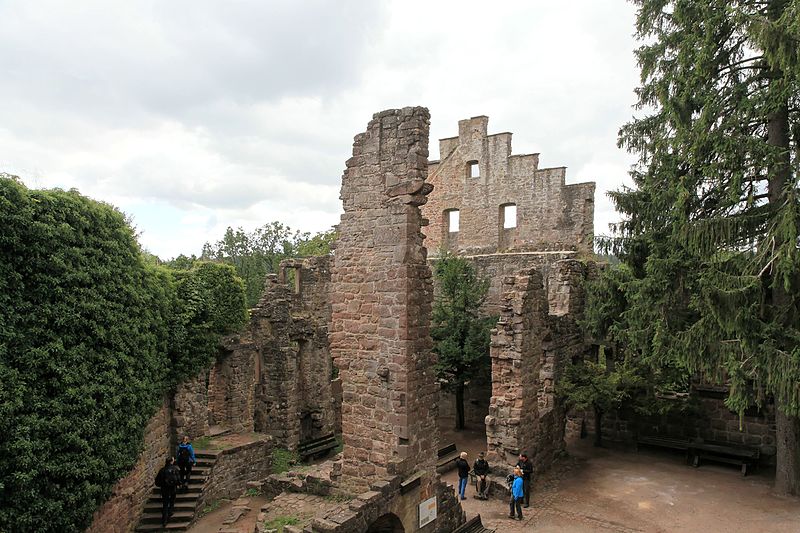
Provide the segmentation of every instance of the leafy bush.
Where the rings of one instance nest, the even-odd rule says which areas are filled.
[[[19,181],[0,175],[0,403],[0,531],[82,531],[88,526],[95,508],[108,497],[113,484],[133,467],[142,446],[144,429],[168,386],[185,374],[185,368],[206,364],[211,344],[230,328],[239,326],[245,313],[241,286],[224,266],[200,267],[193,273],[192,290],[185,290],[169,270],[144,261],[133,232],[120,212],[108,205],[88,199],[77,192],[27,190]],[[200,347],[200,359],[191,363],[192,349]],[[240,294],[222,294],[233,286]]]

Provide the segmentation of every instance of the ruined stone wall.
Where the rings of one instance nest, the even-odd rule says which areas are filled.
[[[216,456],[216,461],[209,474],[203,493],[202,499],[198,504],[199,509],[221,499],[233,499],[243,494],[247,488],[247,481],[258,481],[265,478],[271,472],[273,443],[271,438],[265,437],[255,441],[218,451],[205,450],[200,453]]]
[[[255,427],[257,431],[268,433],[282,446],[294,450],[302,443],[335,432],[337,403],[331,383],[333,369],[328,342],[327,331],[330,318],[330,305],[328,301],[328,285],[330,280],[329,257],[286,260],[281,263],[280,274],[268,276],[264,297],[252,312],[251,332],[259,353],[259,369],[256,390]]]
[[[111,497],[95,511],[91,526],[85,531],[89,533],[128,533],[136,526],[145,503],[150,496],[156,475],[159,469],[164,466],[165,461],[171,450],[170,431],[171,416],[169,406],[169,398],[165,397],[161,408],[149,421],[144,434],[144,448],[132,470],[128,475],[118,481],[113,488]]]
[[[459,121],[459,136],[440,140],[440,160],[429,163],[429,181],[436,187],[422,213],[431,222],[425,230],[427,247],[434,255],[441,247],[471,255],[508,251],[533,250],[580,250],[588,253],[592,250],[595,183],[591,182],[567,185],[565,181],[566,168],[539,168],[539,154],[511,154],[511,133],[487,134],[488,117],[480,116]],[[517,213],[516,228],[503,229],[503,205],[516,204]],[[458,233],[449,232],[447,210],[459,210],[460,223]],[[470,163],[477,163],[479,177],[471,177]]]
[[[746,411],[740,423],[738,414],[727,408],[724,403],[725,392],[710,390],[692,390],[689,398],[663,399],[664,403],[672,403],[675,410],[667,414],[647,416],[637,414],[631,408],[624,408],[614,412],[604,414],[602,422],[602,437],[605,442],[613,442],[633,447],[639,435],[654,436],[709,441],[736,446],[741,445],[759,449],[764,463],[773,463],[776,452],[774,405],[767,405],[760,409],[754,408]],[[581,422],[589,436],[594,434],[594,415],[590,412],[569,413],[574,431],[573,437],[577,437]]]
[[[421,231],[423,220],[419,209],[431,189],[425,182],[427,170],[429,115],[425,108],[406,108],[376,113],[365,131],[354,138],[353,157],[347,161],[341,191],[344,210],[340,223],[331,283],[332,319],[330,334],[330,349],[343,381],[342,421],[344,445],[341,484],[354,492],[368,488],[368,479],[390,475],[407,476],[418,470],[427,473],[423,486],[430,486],[433,481],[437,448],[436,405],[438,390],[433,370],[432,345],[429,329],[432,294],[431,278]]]
[[[508,464],[521,452],[526,451],[540,471],[548,468],[565,447],[565,408],[556,396],[555,383],[569,359],[585,356],[589,346],[576,322],[583,314],[585,299],[584,280],[596,275],[596,266],[575,260],[564,260],[551,264],[546,291],[540,272],[530,269],[504,279],[503,305],[497,327],[492,333],[491,351],[492,365],[492,396],[486,421],[489,458]]]
[[[220,355],[216,363],[209,372],[208,407],[209,425],[218,426],[236,432],[249,432],[254,430],[254,399],[256,346],[247,331],[241,334],[223,338]]]
[[[195,438],[208,434],[209,425],[208,404],[208,386],[207,382],[209,371],[204,369],[194,377],[177,386],[172,403],[172,425],[174,433],[174,440],[178,441],[185,435]]]

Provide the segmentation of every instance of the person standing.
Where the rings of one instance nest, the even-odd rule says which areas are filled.
[[[478,499],[488,499],[488,486],[487,476],[489,472],[489,465],[485,458],[485,453],[481,451],[473,466],[473,470],[477,478],[477,483]]]
[[[193,466],[196,462],[195,454],[192,445],[188,436],[184,436],[181,444],[178,446],[176,454],[177,459],[177,463],[180,469],[180,483],[183,487],[184,491],[188,491],[188,486]]]
[[[522,520],[522,514],[521,503],[524,497],[523,486],[523,471],[518,467],[514,467],[514,477],[511,488],[510,511],[509,518],[515,519],[515,510],[516,512],[516,517],[518,520]]]
[[[529,508],[530,499],[531,485],[533,470],[533,466],[526,453],[522,452],[519,456],[519,460],[516,466],[521,469],[523,482],[524,502],[524,507]]]
[[[458,491],[460,499],[464,500],[466,499],[465,492],[468,481],[470,466],[466,459],[468,455],[466,452],[461,452],[459,459],[456,460],[456,464],[458,471],[459,482]]]
[[[165,464],[159,471],[155,479],[156,486],[160,488],[162,503],[162,526],[166,526],[167,522],[173,513],[177,487],[180,482],[180,471],[175,465],[175,460],[173,456],[166,459]]]

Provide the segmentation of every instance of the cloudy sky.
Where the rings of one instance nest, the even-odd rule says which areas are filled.
[[[605,233],[609,222],[618,219],[604,193],[625,183],[632,157],[616,148],[616,131],[631,117],[638,74],[633,53],[634,7],[623,0],[422,1],[414,0],[237,0],[103,1],[0,0],[0,171],[19,175],[30,188],[76,188],[86,195],[112,203],[133,217],[145,248],[163,258],[200,252],[203,242],[218,240],[227,226],[253,228],[276,219],[302,231],[323,231],[339,221],[339,182],[355,134],[362,131],[374,112],[389,108],[423,104],[432,112],[431,159],[438,158],[438,138],[456,135],[458,119],[488,114],[490,132],[512,131],[514,153],[540,152],[542,166],[568,166],[567,182],[597,181],[595,233]]]

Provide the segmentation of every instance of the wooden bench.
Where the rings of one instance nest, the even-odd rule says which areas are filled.
[[[643,445],[668,449],[672,449],[684,452],[686,462],[689,463],[689,452],[690,444],[689,440],[676,438],[652,436],[639,436],[636,441],[637,451],[638,451],[639,446]]]
[[[692,458],[691,464],[695,467],[699,467],[701,458],[716,462],[720,462],[737,465],[741,466],[741,476],[747,476],[748,467],[757,465],[760,455],[760,451],[755,449],[710,442],[690,444],[689,453]]]
[[[454,466],[454,462],[458,459],[460,455],[456,447],[455,443],[452,443],[439,449],[437,453],[437,472],[442,472],[450,470]]]
[[[452,532],[455,533],[494,533],[495,530],[487,529],[482,523],[480,515],[478,515],[473,518]]]
[[[298,447],[298,453],[302,461],[303,460],[327,454],[338,446],[338,442],[334,434],[332,432],[331,434],[302,443]]]

